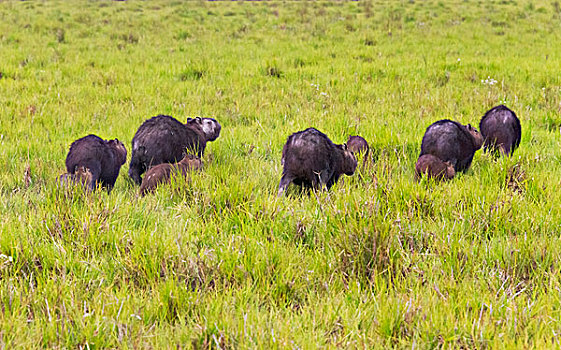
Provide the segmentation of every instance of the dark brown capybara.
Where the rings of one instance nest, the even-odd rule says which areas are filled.
[[[489,151],[495,154],[500,152],[504,155],[510,156],[519,145],[521,138],[521,127],[519,119],[513,111],[503,105],[499,105],[487,111],[480,121],[479,127],[484,140],[484,151]]]
[[[169,183],[173,173],[180,174],[185,177],[189,171],[201,169],[202,165],[202,162],[200,158],[190,154],[187,154],[181,161],[175,164],[165,163],[157,165],[148,169],[140,187],[140,193],[142,197],[149,192],[153,192],[159,184],[165,183]]]
[[[83,166],[78,166],[73,173],[68,173],[62,174],[59,178],[59,184],[63,187],[67,187],[71,185],[80,185],[89,190],[93,187],[91,185],[93,181],[92,179],[93,177],[90,169]]]
[[[415,166],[415,176],[418,181],[425,174],[428,178],[432,178],[438,180],[448,180],[452,179],[455,175],[455,171],[452,165],[448,162],[444,162],[440,159],[433,155],[429,154],[426,154],[419,157]]]
[[[368,155],[369,147],[368,143],[367,142],[363,137],[359,136],[349,136],[349,138],[346,143],[348,149],[352,152],[356,154],[363,154],[366,156]]]
[[[129,171],[129,175],[136,184],[140,185],[142,181],[141,175],[148,169],[153,166],[164,163],[174,163],[179,161],[188,153],[193,153],[200,157],[204,154],[205,147],[207,142],[214,141],[219,135],[221,130],[221,126],[214,118],[188,118],[186,123],[184,124],[170,116],[164,115],[159,115],[147,120],[140,126],[133,138],[132,143],[132,153]]]
[[[449,162],[454,168],[455,172],[465,172],[470,166],[476,151],[481,148],[483,141],[482,135],[474,128],[470,124],[464,125],[447,119],[438,121],[432,124],[427,128],[422,140],[420,156],[427,154],[431,154],[445,162]]]
[[[347,149],[346,145],[335,144],[324,134],[314,128],[309,128],[303,131],[297,132],[289,136],[286,143],[283,148],[281,162],[283,165],[283,174],[279,186],[278,195],[280,196],[289,184],[293,182],[297,185],[307,188],[318,189],[324,185],[329,189],[336,183],[342,174],[353,175],[357,166],[357,160],[353,153]]]
[[[125,163],[127,152],[125,146],[118,139],[110,140],[104,140],[95,135],[91,134],[77,140],[72,143],[68,154],[66,158],[66,166],[68,174],[74,174],[79,167],[86,167],[91,173],[90,191],[99,185],[104,188],[109,192],[113,188],[119,173],[121,166]]]

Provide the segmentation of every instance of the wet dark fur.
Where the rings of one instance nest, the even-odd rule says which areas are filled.
[[[448,162],[453,165],[455,172],[465,172],[470,166],[476,151],[481,148],[483,141],[481,134],[474,128],[470,125],[463,125],[457,122],[449,120],[440,120],[430,125],[427,129],[422,140],[420,156],[427,154],[432,154],[443,161]]]
[[[500,151],[504,155],[512,155],[515,149],[519,146],[521,138],[521,127],[519,119],[513,111],[503,105],[499,105],[487,111],[480,121],[479,127],[484,140],[484,150],[492,152],[496,154]]]
[[[154,166],[147,171],[140,187],[140,193],[142,197],[149,192],[153,192],[159,184],[165,183],[169,183],[173,173],[180,173],[185,177],[189,171],[200,169],[202,167],[202,163],[201,159],[193,155],[187,154],[180,162],[173,164],[165,163]]]
[[[452,179],[455,175],[455,171],[452,165],[448,162],[444,162],[435,156],[428,154],[420,156],[415,166],[415,171],[416,179],[418,180],[424,175],[430,178],[433,178],[437,180],[447,180]]]
[[[109,192],[113,188],[119,173],[121,166],[126,162],[126,149],[122,143],[117,139],[111,140],[104,140],[95,135],[89,135],[75,141],[71,144],[69,152],[66,158],[66,166],[68,174],[75,174],[77,167],[86,167],[91,173],[90,191],[98,185],[102,186]]]
[[[132,141],[132,153],[129,171],[129,176],[133,179],[135,183],[140,185],[142,181],[141,176],[144,172],[152,166],[164,163],[174,163],[180,160],[188,153],[192,153],[201,157],[204,153],[207,142],[214,141],[219,135],[221,127],[217,121],[211,118],[188,118],[187,123],[184,124],[172,117],[164,115],[159,115],[145,121],[139,128]],[[209,132],[205,133],[203,123],[211,123],[215,126]]]
[[[279,186],[278,194],[281,195],[288,185],[292,182],[298,185],[308,188],[318,189],[324,185],[329,189],[336,183],[342,174],[353,175],[357,165],[357,161],[353,153],[348,150],[345,145],[334,144],[326,135],[313,128],[309,128],[293,134],[289,136],[282,152],[283,174]]]

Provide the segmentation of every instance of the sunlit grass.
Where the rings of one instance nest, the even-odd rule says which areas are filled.
[[[560,331],[560,171],[561,50],[558,45],[560,5],[543,1],[444,2],[426,1],[294,2],[120,2],[98,1],[0,2],[0,347],[195,348],[439,347],[558,347]],[[202,170],[158,188],[153,195],[140,198],[124,164],[112,194],[59,188],[58,181],[71,142],[92,132],[105,139],[120,138],[130,152],[130,141],[143,120],[158,114],[169,114],[181,120],[197,115],[215,117],[222,125],[221,137],[208,145]],[[470,169],[447,183],[415,182],[413,169],[426,126],[445,117],[476,126],[486,110],[502,102],[515,111],[522,121],[522,143],[511,158],[496,158],[478,151]],[[290,186],[285,197],[276,196],[281,173],[280,154],[288,135],[313,125],[338,144],[357,133],[369,141],[372,153],[353,177],[345,177],[328,192],[305,194]]]

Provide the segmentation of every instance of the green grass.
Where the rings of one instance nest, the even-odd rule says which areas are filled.
[[[542,0],[492,1],[424,1],[296,2],[266,2],[96,1],[0,2],[0,348],[329,348],[440,347],[466,348],[559,347],[561,330],[561,161],[561,46],[561,5]],[[71,141],[93,132],[104,139],[119,138],[127,147],[143,120],[158,114],[170,114],[183,121],[190,116],[213,116],[223,125],[221,137],[207,146],[204,170],[142,199],[128,175],[126,163],[111,194],[61,190],[56,186]],[[524,137],[513,158],[495,159],[478,151],[470,170],[447,183],[414,182],[413,170],[425,128],[436,120],[448,118],[476,125],[486,110],[503,102],[520,116]],[[290,187],[286,197],[276,198],[282,146],[289,134],[311,126],[318,128],[340,144],[351,134],[360,134],[370,142],[374,160],[352,177],[345,177],[330,192],[307,196]],[[23,175],[29,166],[31,179],[27,184]]]

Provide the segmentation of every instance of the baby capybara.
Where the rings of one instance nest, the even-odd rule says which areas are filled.
[[[419,157],[415,166],[415,174],[417,180],[421,178],[423,174],[429,178],[433,178],[437,180],[447,180],[452,179],[455,175],[455,171],[452,165],[448,162],[444,162],[435,156],[430,154],[426,154]]]
[[[92,175],[91,170],[83,166],[80,166],[76,168],[74,173],[65,173],[59,177],[59,183],[62,187],[66,187],[66,186],[79,184],[87,189],[91,189],[92,179]]]
[[[104,140],[95,135],[88,135],[73,142],[66,158],[66,166],[68,174],[74,174],[79,167],[85,167],[91,172],[90,190],[94,190],[97,185],[104,187],[109,193],[114,185],[118,176],[121,166],[125,163],[127,152],[123,143],[116,139],[112,140]]]
[[[369,147],[368,143],[367,142],[363,137],[359,136],[349,136],[349,138],[347,142],[346,143],[348,149],[352,152],[356,154],[363,154],[366,156],[368,155]]]
[[[160,164],[148,169],[140,187],[140,194],[143,196],[150,192],[154,191],[159,184],[171,182],[169,181],[173,173],[181,173],[182,176],[187,176],[188,172],[193,170],[197,170],[202,167],[202,163],[201,159],[188,153],[180,162],[173,164],[166,163]]]
[[[329,189],[336,183],[342,174],[353,175],[357,166],[357,161],[353,153],[347,149],[346,145],[334,144],[327,136],[316,129],[312,128],[307,129],[293,134],[289,136],[282,152],[283,174],[279,186],[278,195],[280,196],[289,184],[293,182],[298,185],[308,188],[318,189],[324,185]]]
[[[479,125],[481,133],[484,139],[484,151],[490,151],[496,154],[500,151],[504,155],[512,155],[515,149],[519,146],[521,138],[521,127],[519,119],[513,111],[503,105],[499,105],[487,111],[481,120]]]
[[[179,161],[188,153],[192,153],[202,157],[207,142],[214,141],[219,136],[221,129],[220,125],[214,118],[188,118],[187,123],[183,124],[171,116],[159,115],[145,121],[139,128],[133,138],[132,143],[132,153],[129,171],[129,175],[136,184],[140,185],[142,181],[141,175],[148,169],[153,166],[164,163],[174,163]]]
[[[455,172],[465,172],[470,166],[476,151],[481,148],[483,141],[482,135],[474,128],[470,124],[464,125],[454,121],[448,120],[441,120],[432,124],[427,128],[422,140],[420,156],[427,154],[431,154],[445,162],[449,162],[454,168]]]

